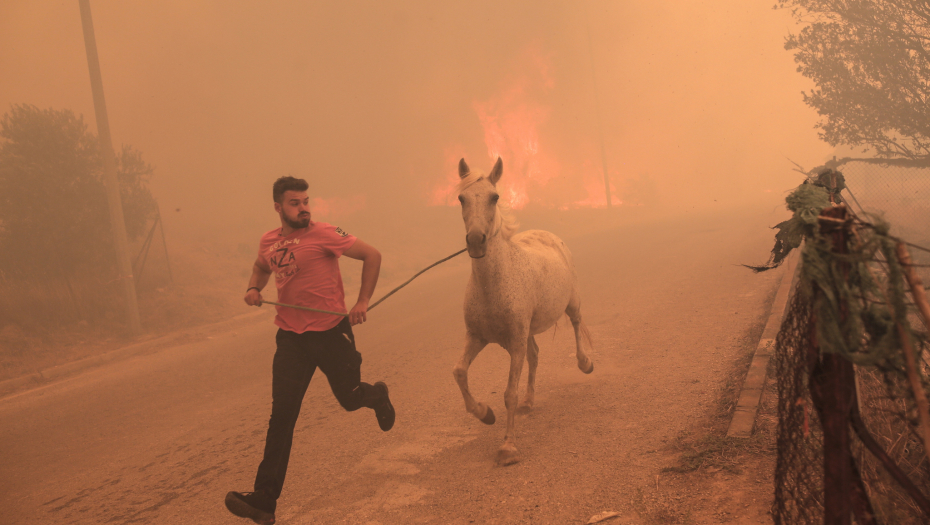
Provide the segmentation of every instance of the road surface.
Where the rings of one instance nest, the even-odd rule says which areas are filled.
[[[278,523],[463,523],[585,523],[590,516],[606,510],[621,511],[620,523],[647,523],[635,502],[657,483],[661,469],[675,461],[667,445],[710,411],[727,370],[745,351],[739,340],[762,322],[777,283],[777,272],[755,275],[737,264],[763,262],[772,244],[772,227],[785,212],[758,209],[755,213],[709,215],[650,222],[564,236],[574,254],[581,285],[583,315],[594,336],[594,374],[584,375],[576,367],[571,326],[565,319],[557,331],[536,336],[541,349],[535,412],[517,418],[519,464],[502,468],[493,463],[504,432],[503,394],[509,357],[499,346],[488,346],[469,371],[472,391],[498,413],[498,425],[486,426],[466,413],[451,371],[463,347],[462,296],[471,263],[463,256],[427,273],[370,314],[369,322],[355,329],[363,359],[363,381],[386,380],[398,415],[393,431],[380,432],[372,411],[343,412],[319,372],[308,390],[297,427],[287,479],[277,513]],[[275,328],[269,316],[226,333],[110,365],[58,383],[0,400],[0,512],[8,523],[100,524],[104,523],[245,524],[227,512],[222,501],[227,490],[251,491],[270,411],[270,372]],[[765,510],[766,502],[734,501],[752,521]]]

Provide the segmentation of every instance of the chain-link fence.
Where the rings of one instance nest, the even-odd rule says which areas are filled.
[[[812,297],[795,294],[777,339],[775,360],[778,394],[778,412],[777,459],[773,518],[777,525],[818,525],[826,523],[917,525],[927,523],[930,518],[926,496],[930,493],[930,472],[923,446],[915,432],[914,402],[907,383],[898,373],[878,367],[856,367],[834,354],[834,369],[826,371],[815,334],[817,330]],[[831,391],[841,393],[851,401],[844,414],[824,401]],[[846,383],[836,384],[837,369],[846,366]],[[833,439],[826,437],[824,421],[832,422]],[[842,447],[836,445],[837,427],[843,428]],[[835,376],[829,389],[824,387],[829,375]]]
[[[925,404],[930,389],[926,329],[916,310],[913,279],[903,277],[906,271],[917,268],[927,280],[927,268],[920,265],[927,255],[912,245],[913,264],[907,261],[903,240],[928,245],[927,207],[914,194],[930,196],[930,172],[914,174],[914,170],[903,170],[909,177],[902,183],[877,166],[841,166],[849,191],[844,197],[850,207],[831,207],[826,200],[827,191],[833,201],[839,177],[819,173],[788,198],[796,217],[782,229],[784,243],[790,235],[802,235],[806,240],[796,288],[776,342],[775,366],[779,397],[778,454],[773,514],[776,524],[860,523],[916,524],[930,522],[930,429],[921,426],[920,417],[930,419]],[[893,225],[889,233],[862,211],[881,215]]]
[[[834,167],[843,173],[848,191],[842,193],[856,213],[866,212],[882,216],[891,226],[890,234],[922,246],[930,246],[930,168],[919,168],[892,166],[860,161],[841,162]],[[915,264],[930,265],[930,254],[915,250],[912,254]],[[919,266],[918,271],[925,285],[930,283],[930,266]]]
[[[920,246],[930,247],[930,168],[919,168],[888,165],[860,160],[840,161],[834,164],[844,176],[847,189],[841,194],[852,210],[859,215],[873,214],[881,217],[890,224],[890,234]],[[912,249],[910,254],[917,273],[926,288],[930,283],[930,252]],[[871,263],[878,278],[887,285],[887,265],[880,261]],[[914,328],[923,331],[927,329],[915,311],[909,313],[909,321]],[[925,357],[930,361],[930,356]]]
[[[845,176],[846,184],[858,204],[867,212],[882,214],[892,225],[892,234],[900,237],[907,238],[919,244],[927,244],[930,239],[930,169],[889,166],[859,161],[851,161],[836,167]]]

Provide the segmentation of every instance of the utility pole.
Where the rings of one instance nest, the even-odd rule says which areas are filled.
[[[113,150],[103,89],[101,72],[95,39],[89,0],[79,0],[80,11],[94,103],[99,145],[103,162],[104,180],[106,184],[112,230],[117,258],[118,278],[123,293],[128,326],[132,335],[141,335],[141,325],[132,267],[130,259],[119,185],[116,171],[115,154]]]
[[[599,97],[596,78],[592,41],[590,27],[590,23],[586,15],[586,23],[588,46],[591,68],[592,80],[595,102],[595,110],[600,140],[600,145],[606,197],[608,209],[612,208],[612,199],[606,159],[606,153],[603,129],[602,121],[600,111]]]

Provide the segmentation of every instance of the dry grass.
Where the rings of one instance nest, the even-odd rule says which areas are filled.
[[[905,385],[895,385],[895,380],[886,380],[878,370],[859,368],[857,372],[862,415],[868,429],[878,443],[924,494],[930,494],[930,467],[927,455],[913,429],[915,425],[906,418],[914,416],[904,401],[902,389]],[[892,479],[881,464],[856,439],[854,453],[875,511],[880,523],[912,524],[925,523],[925,517],[896,481]]]
[[[635,492],[630,502],[631,506],[639,516],[644,517],[648,523],[658,525],[688,525],[695,522],[683,496],[660,490],[652,491],[645,491],[640,489]]]

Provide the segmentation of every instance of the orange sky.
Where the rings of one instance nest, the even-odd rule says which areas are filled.
[[[487,117],[520,119],[532,114],[533,159],[505,158],[505,179],[538,170],[537,181],[526,190],[539,202],[553,206],[585,201],[590,192],[603,191],[597,111],[602,118],[607,161],[618,200],[650,183],[656,193],[649,206],[701,207],[761,199],[767,190],[780,194],[799,182],[787,158],[812,168],[833,152],[815,136],[816,114],[801,103],[800,91],[810,88],[781,45],[793,26],[788,14],[763,3],[734,0],[694,1],[489,2],[266,2],[256,3],[167,1],[157,2],[91,0],[114,143],[134,145],[157,170],[151,186],[164,211],[183,210],[165,218],[170,223],[272,227],[270,181],[285,173],[308,178],[313,196],[324,200],[334,214],[341,203],[383,209],[426,205],[452,173],[458,155],[486,171],[490,166]],[[18,103],[75,110],[93,127],[93,111],[77,1],[7,0],[0,5],[0,109]],[[587,30],[591,35],[600,105],[595,104]]]

